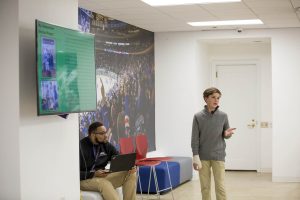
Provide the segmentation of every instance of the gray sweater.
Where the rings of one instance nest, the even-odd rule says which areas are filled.
[[[194,115],[192,130],[191,144],[193,155],[199,155],[201,160],[210,160],[225,161],[225,155],[226,155],[225,151],[226,145],[223,134],[225,130],[229,129],[229,124],[227,114],[217,109],[214,112],[210,113],[205,106],[203,110],[199,112]]]

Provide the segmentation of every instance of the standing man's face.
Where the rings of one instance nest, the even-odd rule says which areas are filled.
[[[95,136],[95,141],[99,143],[105,142],[104,143],[108,141],[107,131],[105,127],[106,126],[101,126],[97,128],[93,133]]]
[[[205,98],[205,102],[206,102],[209,109],[212,110],[216,109],[217,106],[219,106],[219,102],[221,95],[218,93],[214,93]]]

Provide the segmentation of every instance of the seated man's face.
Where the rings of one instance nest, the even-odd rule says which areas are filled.
[[[105,127],[106,126],[101,126],[99,127],[94,131],[96,142],[100,143],[104,142],[104,143],[108,141],[107,131]]]

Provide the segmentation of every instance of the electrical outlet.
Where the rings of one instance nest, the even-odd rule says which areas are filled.
[[[269,128],[269,123],[267,122],[261,122],[260,125],[261,128]]]

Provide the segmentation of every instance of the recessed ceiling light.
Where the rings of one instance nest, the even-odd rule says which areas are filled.
[[[249,20],[235,20],[217,21],[212,21],[194,22],[188,22],[189,25],[194,26],[219,26],[236,25],[248,25],[263,24],[263,22],[261,20],[257,19],[251,19]]]
[[[145,3],[150,5],[151,6],[168,6],[183,5],[200,4],[204,4],[221,3],[228,3],[237,2],[241,2],[241,0],[140,0],[143,1]]]

